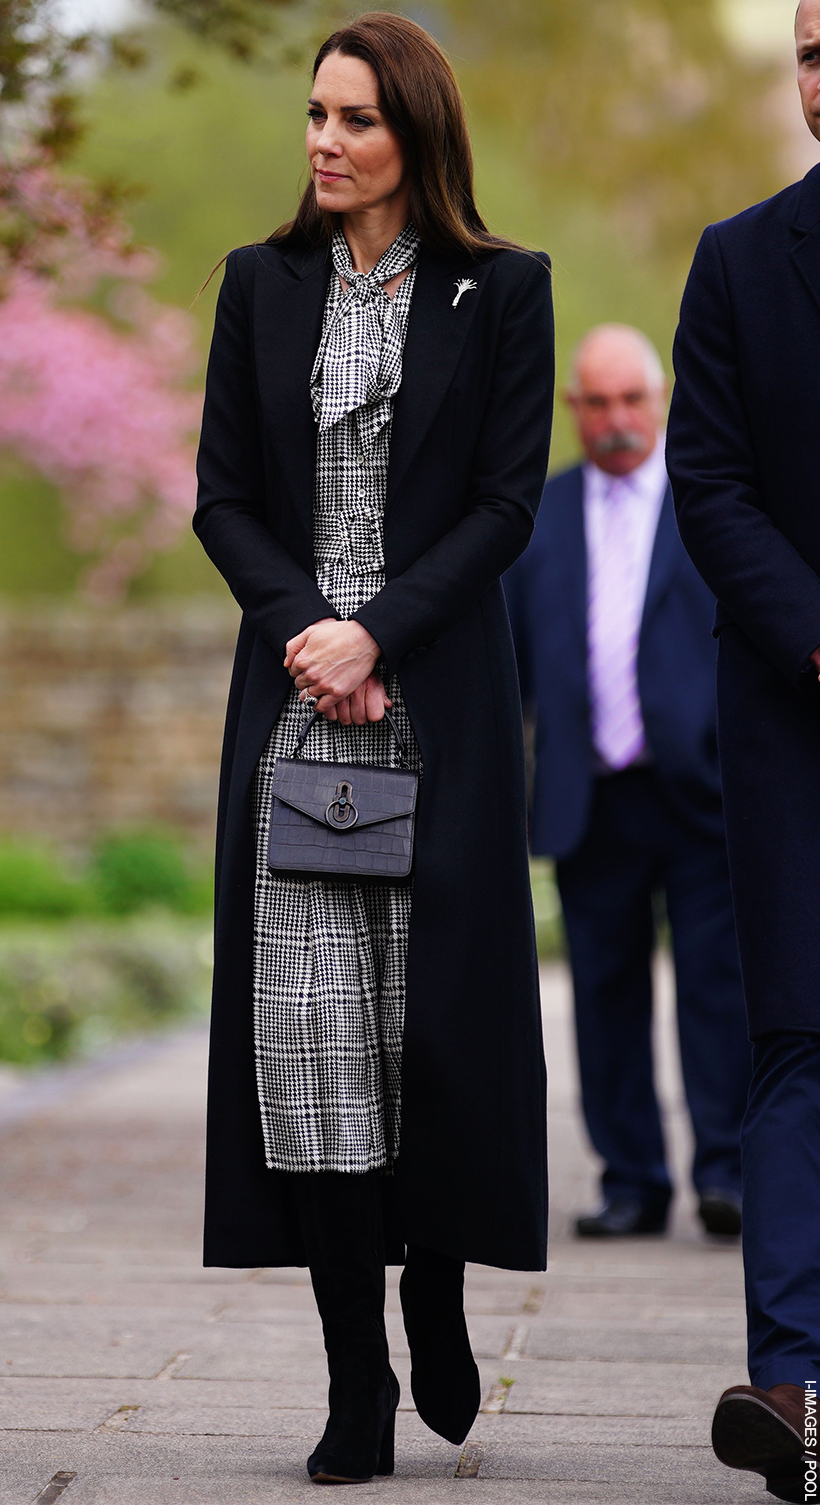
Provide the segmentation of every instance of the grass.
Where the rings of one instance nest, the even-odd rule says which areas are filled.
[[[542,858],[533,858],[530,870],[538,956],[541,961],[556,959],[565,956],[565,945],[560,902],[552,863]]]
[[[164,831],[112,833],[100,840],[85,863],[73,866],[65,856],[35,843],[0,841],[0,1060],[26,1067],[93,1054],[121,1039],[155,1030],[207,1012],[212,959],[211,916],[213,899],[210,872],[193,862],[183,840]],[[551,864],[538,859],[532,863],[532,887],[539,957],[544,961],[564,954],[560,909]]]
[[[128,1036],[152,1031],[207,1010],[211,959],[211,919],[213,895],[210,866],[194,860],[183,839],[166,831],[112,832],[100,838],[84,862],[72,864],[65,854],[34,842],[0,840],[0,1060],[25,1067],[92,1054]]]
[[[183,1019],[204,1016],[208,1006],[211,959],[211,926],[201,919],[187,919],[156,912],[120,921],[71,920],[59,925],[31,923],[0,926],[0,1060],[26,1067],[98,1053],[120,1039],[160,1029]]]
[[[78,916],[124,916],[159,907],[181,914],[208,915],[212,909],[213,891],[210,866],[193,860],[183,840],[165,831],[145,830],[106,834],[98,840],[84,864],[72,865],[62,853],[32,841],[0,839],[0,922],[23,919],[54,920]]]

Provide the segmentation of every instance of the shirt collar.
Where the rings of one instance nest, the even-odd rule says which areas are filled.
[[[665,435],[661,433],[653,450],[643,463],[623,479],[633,494],[641,499],[655,503],[663,496],[667,485],[667,478],[665,462]],[[583,467],[586,491],[597,498],[606,496],[613,478],[593,462],[587,461]]]

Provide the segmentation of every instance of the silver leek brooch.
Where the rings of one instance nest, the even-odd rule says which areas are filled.
[[[468,291],[477,290],[477,283],[471,279],[460,279],[454,284],[457,288],[457,292],[452,304],[454,308],[457,306],[463,294]]]

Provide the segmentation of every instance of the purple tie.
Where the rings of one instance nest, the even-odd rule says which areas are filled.
[[[605,521],[596,558],[591,559],[588,586],[588,665],[594,747],[605,763],[615,771],[627,767],[645,748],[645,737],[637,681],[637,653],[641,611],[635,597],[635,560],[629,504],[630,486],[624,479],[614,479],[608,486],[604,503]]]

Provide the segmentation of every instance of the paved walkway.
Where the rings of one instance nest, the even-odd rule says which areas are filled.
[[[81,1081],[46,1108],[41,1099],[0,1142],[0,1322],[0,1503],[13,1505],[265,1505],[315,1499],[303,1465],[323,1426],[326,1380],[320,1331],[304,1271],[206,1271],[199,1266],[205,1038],[194,1032]],[[601,1247],[576,1244],[566,1237],[570,1214],[594,1201],[593,1165],[578,1128],[565,975],[555,967],[544,973],[544,1006],[551,1077],[553,1232],[550,1274],[543,1276],[470,1269],[467,1312],[487,1399],[464,1449],[454,1448],[426,1431],[410,1406],[407,1358],[392,1271],[388,1322],[404,1399],[398,1421],[396,1475],[350,1493],[396,1505],[527,1505],[531,1502],[647,1505],[733,1505],[768,1498],[760,1481],[721,1468],[708,1448],[710,1410],[724,1385],[745,1380],[741,1268],[738,1250],[700,1237],[689,1192],[680,1194],[672,1236]],[[668,998],[660,1012],[659,1045],[676,1163],[684,1167],[688,1150],[677,1081]]]

